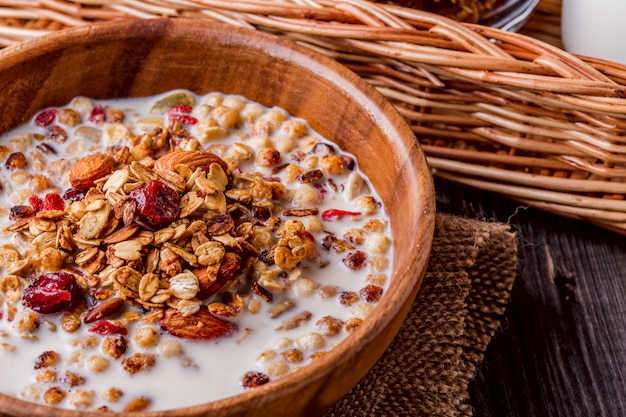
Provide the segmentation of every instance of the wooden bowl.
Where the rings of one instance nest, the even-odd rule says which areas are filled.
[[[434,229],[434,190],[424,156],[411,130],[389,102],[363,80],[336,62],[286,40],[245,29],[240,29],[195,19],[159,19],[155,20],[124,20],[62,31],[0,51],[0,132],[4,132],[26,121],[42,108],[63,105],[79,94],[96,99],[145,96],[182,88],[201,94],[213,91],[242,95],[268,106],[278,105],[295,116],[304,118],[321,134],[353,154],[383,200],[391,220],[395,249],[392,280],[388,289],[372,314],[355,332],[320,359],[292,374],[234,397],[197,406],[166,411],[133,413],[133,416],[288,416],[319,415],[345,394],[379,358],[399,328],[413,301],[426,268]],[[12,416],[79,416],[101,414],[55,409],[32,404],[0,394],[0,414]]]

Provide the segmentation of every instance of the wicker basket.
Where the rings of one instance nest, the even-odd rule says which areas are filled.
[[[71,1],[53,0],[0,1],[0,42],[8,45],[67,27],[120,18],[148,18],[159,16],[204,18],[256,29],[289,38],[332,57],[354,70],[384,94],[408,120],[428,157],[429,164],[436,176],[481,189],[497,192],[537,208],[595,223],[626,235],[626,67],[597,59],[572,56],[558,47],[558,34],[550,23],[558,23],[559,0],[541,1],[537,13],[546,17],[542,24],[531,23],[524,30],[529,36],[456,21],[423,11],[363,0],[146,0]]]

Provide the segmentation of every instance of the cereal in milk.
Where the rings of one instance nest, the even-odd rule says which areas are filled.
[[[0,392],[40,404],[86,410],[160,410],[195,405],[232,396],[298,370],[340,342],[366,318],[386,289],[392,258],[392,243],[382,203],[358,167],[356,159],[313,132],[307,123],[278,108],[267,108],[242,97],[213,93],[201,97],[186,91],[173,91],[155,97],[98,101],[79,96],[66,106],[41,110],[29,123],[4,135],[0,148],[2,162],[0,215],[3,220],[0,255]]]

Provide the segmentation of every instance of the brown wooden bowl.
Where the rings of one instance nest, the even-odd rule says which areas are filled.
[[[383,200],[391,220],[395,251],[391,284],[371,315],[354,333],[318,360],[294,373],[234,397],[197,406],[166,411],[132,413],[137,416],[284,416],[319,415],[348,391],[378,359],[398,330],[414,299],[426,268],[434,230],[434,190],[424,156],[411,130],[389,102],[363,80],[336,62],[286,40],[253,31],[192,19],[159,19],[155,20],[125,20],[62,31],[0,51],[0,132],[4,132],[26,121],[42,108],[63,105],[79,94],[96,99],[145,96],[177,89],[186,89],[202,94],[213,91],[242,95],[268,106],[278,105],[295,116],[305,118],[316,131],[353,154]],[[12,416],[79,416],[101,414],[55,409],[32,404],[0,394],[0,414]]]

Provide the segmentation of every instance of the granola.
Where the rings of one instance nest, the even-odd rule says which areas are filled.
[[[28,400],[58,407],[114,411],[175,408],[223,398],[256,387],[303,367],[349,335],[367,316],[386,290],[393,248],[383,206],[353,157],[313,132],[306,123],[277,108],[267,108],[242,97],[213,93],[201,97],[186,91],[173,91],[156,97],[101,102],[79,96],[66,106],[41,110],[28,124],[6,135],[0,147],[3,157],[1,214],[5,219],[0,254],[0,357],[6,377],[0,376],[0,391]],[[164,389],[160,383],[166,379],[169,385],[190,387],[186,392]]]

